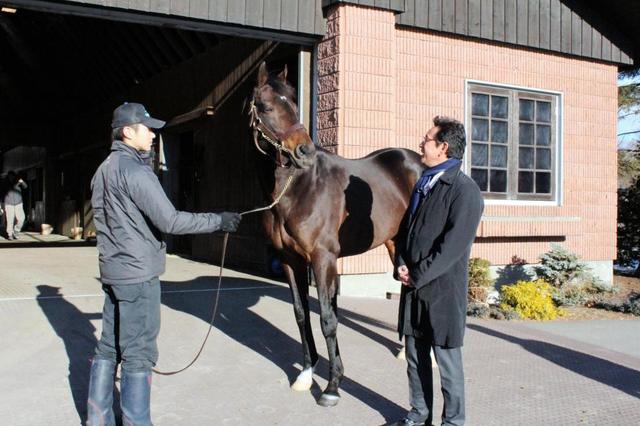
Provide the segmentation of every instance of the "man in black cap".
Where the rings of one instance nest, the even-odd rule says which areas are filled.
[[[156,364],[158,353],[156,341],[160,327],[160,286],[159,277],[165,270],[165,245],[159,233],[176,234],[210,233],[216,231],[235,232],[241,219],[239,213],[190,213],[177,211],[166,196],[151,166],[151,147],[155,135],[153,130],[164,126],[165,122],[151,117],[143,105],[136,103],[124,103],[113,112],[111,153],[98,169],[92,180],[92,204],[97,235],[100,275],[105,295],[102,336],[97,346],[91,368],[88,398],[88,425],[116,425],[113,410],[113,390],[116,365],[121,362],[121,405],[124,425],[151,426],[150,405],[151,369]]]

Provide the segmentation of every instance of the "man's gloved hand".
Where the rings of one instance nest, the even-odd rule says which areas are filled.
[[[220,212],[221,220],[221,230],[227,232],[236,232],[236,231],[241,220],[241,214],[234,212]]]

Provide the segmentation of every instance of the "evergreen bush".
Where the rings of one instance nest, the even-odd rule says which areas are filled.
[[[541,265],[535,268],[537,274],[539,278],[543,279],[554,287],[559,288],[568,283],[574,282],[578,279],[594,280],[594,277],[588,273],[589,268],[584,263],[580,261],[578,255],[557,244],[552,244],[552,249],[548,252],[540,256]]]

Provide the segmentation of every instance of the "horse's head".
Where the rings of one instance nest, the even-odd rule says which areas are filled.
[[[265,62],[260,65],[257,82],[250,105],[251,126],[254,133],[254,141],[258,150],[267,155],[271,156],[280,164],[290,163],[299,168],[307,168],[312,165],[315,159],[316,149],[305,127],[299,122],[298,109],[295,103],[295,89],[286,81],[287,71],[286,65],[282,72],[275,77],[270,77]]]

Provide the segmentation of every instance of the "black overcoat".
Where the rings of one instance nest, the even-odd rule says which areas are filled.
[[[462,346],[465,328],[468,284],[468,261],[484,206],[482,195],[476,183],[455,166],[446,170],[418,208],[409,224],[409,211],[407,211],[396,240],[396,269],[402,265],[407,265],[413,287],[402,286],[399,314],[398,330],[400,334],[432,339],[432,344],[451,348]]]

